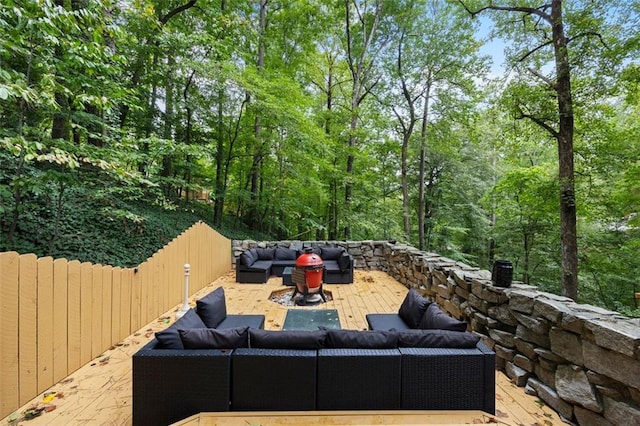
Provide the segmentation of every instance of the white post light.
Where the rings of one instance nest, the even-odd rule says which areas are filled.
[[[176,312],[176,319],[178,319],[185,315],[190,308],[188,301],[189,291],[189,279],[190,265],[185,263],[184,268],[184,298],[182,307]]]

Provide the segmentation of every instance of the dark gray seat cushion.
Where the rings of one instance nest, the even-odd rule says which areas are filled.
[[[402,319],[398,314],[382,313],[377,313],[375,314],[367,314],[366,317],[370,330],[405,330],[410,328]]]
[[[340,268],[339,264],[337,260],[325,260],[324,262],[323,260],[324,268],[327,272],[342,272]]]
[[[246,271],[266,271],[270,269],[272,265],[273,260],[255,260],[251,266],[243,268]]]
[[[220,329],[224,329],[240,327],[246,327],[258,329],[262,329],[264,326],[265,316],[258,314],[228,314],[224,320],[215,328]]]

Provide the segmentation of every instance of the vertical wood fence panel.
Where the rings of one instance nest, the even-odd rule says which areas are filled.
[[[53,266],[53,369],[53,381],[55,384],[67,376],[68,368],[68,324],[70,313],[68,309],[69,292],[68,287],[68,276],[69,262],[65,259],[55,259]]]
[[[0,351],[0,416],[5,416],[20,405],[19,400],[19,337],[18,330],[19,308],[19,255],[15,252],[0,253],[0,325],[0,334],[1,338]]]
[[[37,393],[37,257],[33,254],[28,254],[20,257],[19,272],[19,320],[18,324],[19,336],[19,363],[20,385],[19,392],[21,405],[29,401]]]
[[[149,282],[149,266],[148,262],[144,262],[138,267],[138,271],[140,290],[140,305],[136,308],[139,310],[140,326],[141,327],[149,322],[148,317],[148,310],[149,288],[148,290]]]
[[[37,297],[36,301],[37,311],[37,384],[38,393],[42,392],[53,385],[53,294],[53,258],[50,257],[38,258],[37,265]]]
[[[131,290],[132,294],[131,299],[131,329],[138,329],[141,327],[140,308],[141,291],[140,276],[140,266],[135,267],[131,276]]]
[[[152,268],[151,279],[151,297],[152,303],[148,322],[160,316],[161,312],[163,312],[161,302],[163,298],[161,294],[164,289],[164,286],[161,287],[160,279],[162,275],[163,259],[162,249],[155,253],[150,263]]]
[[[92,295],[93,291],[92,276],[93,265],[88,262],[81,263],[80,276],[80,364],[84,365],[92,359],[91,355],[92,351],[91,337],[92,333],[92,318],[93,300]]]
[[[77,260],[73,260],[68,263],[67,278],[68,297],[67,302],[68,317],[67,324],[68,345],[67,356],[67,372],[74,371],[82,366],[81,357],[81,347],[82,343],[81,336],[82,311],[81,306],[81,274],[82,264]]]
[[[182,288],[180,285],[180,279],[177,275],[180,265],[178,258],[178,246],[175,239],[165,247],[165,255],[167,259],[165,266],[166,267],[165,274],[167,281],[165,294],[166,300],[165,304],[172,305],[171,302],[175,300],[181,301],[183,298],[183,293]]]
[[[121,290],[122,268],[116,266],[112,271],[112,293],[111,316],[110,330],[111,334],[111,342],[116,342],[121,340],[125,337],[120,335],[121,327],[121,318],[120,313],[122,309],[121,305],[122,301],[121,296]]]
[[[131,325],[131,315],[132,281],[133,269],[122,269],[121,292],[121,310],[120,314],[121,318],[120,323],[120,340],[131,334],[134,329]]]
[[[108,265],[102,267],[101,271],[102,281],[102,297],[101,301],[102,305],[102,316],[101,320],[102,330],[101,329],[102,335],[101,348],[110,347],[113,341],[111,334],[112,308],[112,299],[113,295],[112,282],[112,275],[113,267]],[[105,351],[103,349],[99,352]]]
[[[92,300],[90,317],[91,319],[91,359],[96,358],[102,351],[102,331],[103,309],[103,293],[102,289],[103,285],[102,278],[102,265],[94,265],[91,269],[91,288]]]
[[[123,268],[64,259],[38,258],[33,254],[0,253],[0,365],[0,418],[6,416],[95,358],[112,346],[181,303],[184,296],[184,264],[190,264],[190,282],[189,293],[193,294],[231,269],[231,242],[204,223],[196,223],[135,268]]]
[[[180,287],[180,300],[182,300],[184,291],[183,292],[184,270],[184,266],[187,262],[188,257],[187,238],[179,238],[175,244],[178,248],[180,253],[179,258],[179,270],[180,270],[177,274],[177,278],[181,284]]]

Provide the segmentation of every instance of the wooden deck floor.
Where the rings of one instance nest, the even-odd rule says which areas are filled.
[[[18,410],[12,415],[19,419],[16,424],[22,424],[24,413],[32,407],[45,408],[39,416],[24,423],[31,425],[132,425],[131,393],[131,357],[139,348],[150,340],[155,332],[165,328],[175,319],[173,310],[138,331],[42,394]],[[313,421],[299,412],[299,425],[311,421],[316,424],[428,424],[495,423],[516,426],[525,425],[547,426],[564,425],[556,413],[536,398],[525,394],[523,390],[512,384],[504,374],[496,372],[496,415],[483,418],[475,417],[472,421],[457,413],[430,413],[429,420],[419,412],[387,413],[383,412],[367,417],[358,412],[350,413],[315,413]],[[367,329],[365,314],[375,312],[396,312],[406,293],[405,287],[381,271],[356,271],[354,285],[326,285],[324,289],[330,291],[333,300],[321,305],[320,309],[338,309],[342,329]],[[236,314],[262,313],[266,316],[265,329],[281,329],[288,307],[277,304],[269,300],[270,293],[292,288],[283,286],[280,278],[271,278],[267,284],[235,284],[235,274],[230,272],[190,298],[194,306],[195,301],[219,286],[224,285],[228,312]],[[257,418],[252,414],[250,421],[246,418],[235,424],[296,424],[295,416],[289,413],[279,419],[276,412]],[[232,424],[228,417],[223,423],[223,416],[217,421],[208,416],[206,421],[192,422],[187,424]],[[1,425],[10,424],[10,416],[0,420]]]

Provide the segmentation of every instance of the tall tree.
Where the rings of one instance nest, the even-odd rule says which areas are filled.
[[[379,81],[380,76],[376,74],[376,61],[379,55],[386,46],[388,38],[380,28],[384,15],[384,1],[376,0],[371,3],[359,0],[344,0],[344,14],[346,57],[351,76],[350,98],[348,108],[350,115],[348,142],[349,151],[347,157],[345,191],[345,209],[349,215],[353,199],[353,178],[356,147],[358,143],[359,111],[360,106]],[[343,229],[343,236],[346,240],[351,237],[351,227],[348,216]]]
[[[518,59],[522,63],[537,51],[551,46],[553,50],[555,77],[546,77],[542,71],[530,67],[526,70],[550,91],[557,100],[555,119],[538,113],[535,105],[528,105],[524,102],[516,106],[518,118],[531,120],[547,132],[557,142],[558,154],[560,197],[560,212],[562,255],[562,294],[577,301],[578,294],[578,257],[574,162],[574,123],[573,96],[571,84],[571,68],[569,50],[570,39],[566,34],[563,17],[563,0],[553,0],[537,7],[525,6],[505,6],[490,4],[475,10],[470,9],[464,1],[459,0],[472,17],[489,10],[509,12],[522,15],[523,31],[540,33],[540,24],[546,24],[551,31],[542,30],[543,39],[534,38],[540,42]]]
[[[590,2],[553,0],[549,2],[527,1],[504,2],[508,5],[500,5],[487,1],[457,0],[473,17],[484,12],[492,14],[497,30],[493,32],[514,42],[506,49],[506,55],[516,71],[508,86],[504,97],[517,119],[529,120],[545,132],[556,143],[559,181],[562,294],[577,301],[578,295],[578,256],[575,152],[585,132],[576,125],[579,119],[589,108],[585,108],[585,102],[606,102],[612,95],[610,87],[623,62],[637,51],[637,31],[630,19],[638,15],[637,2],[618,2],[612,1]],[[522,18],[516,21],[509,19],[515,14]]]
[[[403,200],[403,221],[405,240],[410,242],[412,233],[410,222],[412,205],[418,205],[418,239],[420,248],[425,249],[425,186],[436,181],[428,178],[426,168],[430,121],[434,104],[436,113],[440,118],[450,120],[452,126],[461,119],[450,112],[462,109],[462,105],[474,99],[475,84],[468,76],[481,74],[485,71],[483,63],[476,54],[481,44],[474,39],[474,24],[468,21],[455,5],[432,0],[410,0],[401,3],[392,18],[398,32],[393,42],[395,56],[388,55],[391,80],[396,88],[385,92],[398,123],[397,130],[401,138],[401,181]],[[409,175],[417,162],[418,172],[418,201],[412,203],[412,196]],[[418,147],[410,145],[416,129],[419,129]]]

